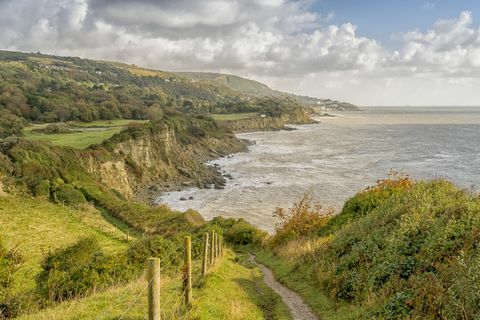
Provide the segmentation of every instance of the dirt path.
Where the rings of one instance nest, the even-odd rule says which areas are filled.
[[[256,262],[255,255],[249,254],[249,261],[258,266],[261,270],[264,276],[265,283],[277,293],[279,294],[284,302],[290,310],[292,315],[295,320],[318,320],[318,319],[307,305],[303,301],[299,295],[278,282],[275,278],[273,272],[262,264]]]

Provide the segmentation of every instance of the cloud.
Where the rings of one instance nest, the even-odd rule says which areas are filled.
[[[364,94],[370,84],[374,89],[387,83],[392,93],[392,101],[398,100],[398,96],[407,92],[405,78],[414,78],[433,89],[439,84],[427,79],[445,79],[441,85],[452,87],[472,85],[472,81],[462,80],[480,76],[480,30],[473,26],[472,12],[464,11],[455,19],[438,21],[428,30],[403,32],[400,48],[391,52],[374,39],[358,35],[356,26],[350,23],[339,25],[329,25],[334,13],[323,15],[311,9],[312,0],[136,0],[0,0],[0,47],[4,49],[26,51],[38,51],[64,55],[77,55],[85,57],[123,61],[149,67],[170,70],[221,70],[264,80],[276,88],[319,96],[331,94],[337,97],[362,101],[369,100]]]
[[[325,26],[326,21],[332,19],[332,13],[323,16],[309,10],[309,1],[259,0],[227,1],[223,0],[167,0],[163,1],[145,0],[134,1],[118,0],[68,0],[61,1],[37,0],[35,4],[43,9],[33,13],[29,6],[34,1],[4,1],[4,12],[29,12],[23,16],[18,16],[13,26],[7,21],[0,21],[0,26],[6,31],[0,45],[5,48],[23,50],[39,50],[58,53],[82,54],[102,58],[119,58],[154,67],[179,69],[217,68],[282,75],[338,69],[344,70],[371,69],[375,64],[380,48],[376,41],[356,35],[356,27],[349,23],[338,26]]]
[[[423,8],[427,10],[431,10],[435,8],[436,6],[436,4],[432,2],[426,2],[423,6]]]
[[[450,20],[440,20],[435,23],[431,29],[425,32],[412,31],[408,32],[403,35],[404,44],[402,49],[393,53],[390,57],[387,66],[391,68],[396,68],[400,70],[412,70],[412,74],[421,74],[428,75],[435,74],[442,77],[474,77],[480,75],[480,29],[472,27],[473,21],[471,12],[465,11],[460,14],[458,18]]]

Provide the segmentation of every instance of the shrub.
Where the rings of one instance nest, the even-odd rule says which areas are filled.
[[[8,137],[12,135],[16,135],[20,136],[22,135],[22,131],[25,126],[26,122],[25,120],[13,114],[8,111],[3,109],[4,110],[0,110],[0,139]]]
[[[69,205],[74,205],[72,206],[83,204],[87,202],[87,201],[85,197],[82,192],[76,189],[72,185],[66,184],[64,184],[57,188],[55,192],[56,200],[57,202],[62,203]]]
[[[229,242],[235,245],[246,245],[248,244],[259,245],[263,242],[267,235],[266,232],[260,230],[242,219],[239,219],[231,228],[226,231],[225,235],[225,239]]]
[[[47,197],[47,199],[50,195],[50,182],[47,180],[41,180],[34,188],[34,195],[36,196],[43,197]]]
[[[11,289],[13,275],[17,269],[18,265],[22,262],[22,258],[18,251],[14,249],[8,250],[0,238],[0,319],[12,318],[16,315],[18,307],[16,303],[15,298],[12,294]]]
[[[60,301],[84,295],[112,284],[125,281],[131,278],[134,274],[135,269],[128,264],[125,256],[110,256],[105,254],[101,249],[97,241],[91,238],[84,238],[71,246],[56,251],[47,255],[44,260],[41,266],[42,270],[37,279],[37,290],[42,296],[50,301]]]
[[[290,240],[311,235],[325,226],[332,214],[332,210],[323,211],[321,206],[312,202],[312,198],[310,194],[305,194],[302,198],[293,205],[290,209],[286,210],[282,208],[277,208],[273,215],[281,221],[277,224],[275,236],[271,240],[273,245],[284,244]]]
[[[178,253],[184,247],[180,247],[175,243],[160,236],[154,236],[143,239],[140,239],[134,242],[129,248],[127,252],[127,258],[130,263],[143,267],[148,257],[152,257],[161,258],[162,269],[166,269],[172,266],[179,265],[181,258]]]
[[[334,215],[328,222],[325,227],[318,230],[318,235],[328,235],[339,229],[343,226],[358,218],[366,215],[377,207],[381,205],[393,195],[400,193],[413,186],[414,182],[409,176],[392,170],[388,175],[386,179],[377,180],[376,185],[365,189],[346,201],[341,212],[337,215]]]

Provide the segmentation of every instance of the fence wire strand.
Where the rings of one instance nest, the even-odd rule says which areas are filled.
[[[188,288],[184,283],[185,279],[184,268],[187,266],[183,263],[176,267],[181,271],[180,279],[180,285],[168,289],[166,288],[160,291],[166,290],[166,294],[160,294],[160,300],[162,305],[168,305],[170,308],[161,308],[162,318],[169,319],[180,319],[179,317],[183,318],[188,315],[189,311],[184,304],[185,302],[185,295]],[[203,255],[201,258],[192,262],[191,272],[192,284],[192,288],[198,288],[204,280],[202,276],[202,263]],[[118,319],[123,320],[132,309],[137,304],[148,289],[155,277],[149,279],[147,277],[147,285],[143,287],[130,304]],[[184,244],[180,244],[175,250],[168,255],[160,259],[166,261],[173,258],[177,259],[181,256],[185,257],[185,253]],[[207,260],[208,268],[214,267],[221,255],[215,259],[216,263],[214,265],[210,265],[210,253],[212,246],[209,240],[206,244],[208,249]],[[195,243],[204,242],[204,238],[201,237],[191,241],[192,250]],[[161,264],[160,267],[160,272],[164,271],[168,271],[168,268]],[[97,320],[101,319],[109,311],[107,308]],[[106,296],[104,305],[106,306]],[[125,296],[125,292],[121,297]],[[180,290],[180,294],[177,296],[177,295]],[[176,299],[171,299],[176,296]]]

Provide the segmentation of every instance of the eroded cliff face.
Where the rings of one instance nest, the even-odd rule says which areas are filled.
[[[166,125],[159,130],[137,137],[126,139],[116,144],[111,152],[108,160],[89,157],[86,162],[86,166],[90,172],[96,175],[102,183],[119,192],[127,198],[136,198],[147,200],[154,193],[162,191],[173,190],[188,186],[221,185],[224,180],[222,176],[216,169],[205,165],[206,161],[233,153],[240,152],[246,150],[246,142],[239,140],[229,132],[218,137],[207,135],[193,139],[188,143],[180,141],[174,129]]]
[[[291,114],[285,114],[279,117],[257,117],[249,119],[245,119],[236,121],[229,121],[225,124],[232,130],[238,132],[261,131],[269,131],[280,130],[285,129],[285,125],[290,124],[311,124],[316,122],[306,113],[301,111],[298,111]]]

